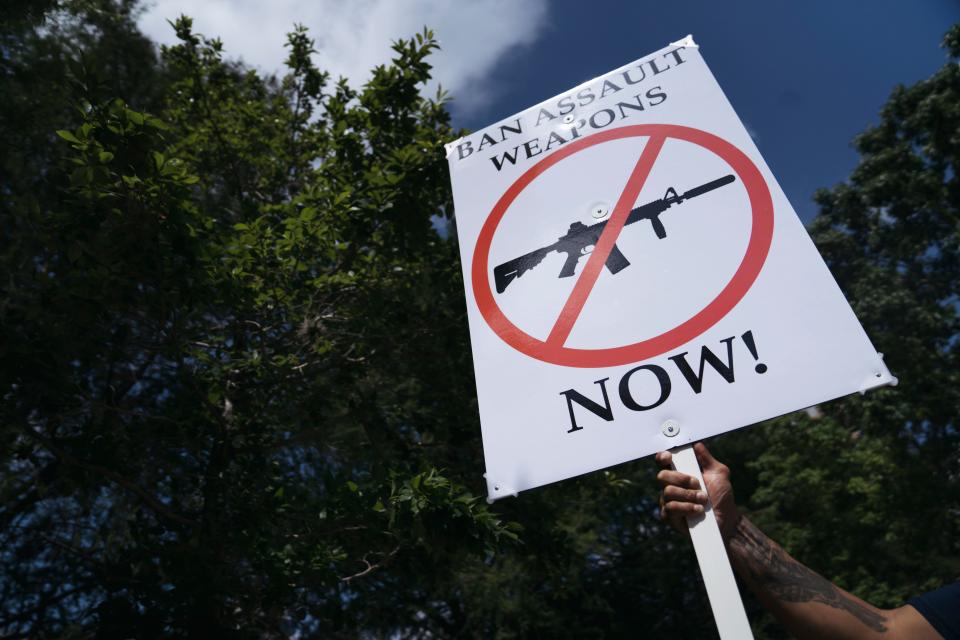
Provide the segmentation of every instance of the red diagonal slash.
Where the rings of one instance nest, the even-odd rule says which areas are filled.
[[[664,135],[652,135],[646,144],[611,215],[586,264],[546,341],[548,345],[560,347],[565,343],[589,296],[609,255],[619,236],[659,153],[665,141]]]

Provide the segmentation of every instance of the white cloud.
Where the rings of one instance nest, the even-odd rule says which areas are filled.
[[[504,56],[515,47],[533,44],[545,25],[547,16],[546,0],[461,0],[363,0],[347,2],[340,0],[154,0],[139,21],[143,31],[159,43],[172,44],[176,39],[168,22],[182,13],[194,18],[194,30],[209,37],[220,36],[228,57],[239,58],[265,72],[281,71],[286,54],[286,35],[295,23],[305,24],[316,42],[318,66],[331,72],[332,77],[346,76],[355,87],[361,84],[375,65],[388,62],[392,56],[389,43],[399,38],[407,38],[429,26],[440,40],[441,50],[433,55],[434,77],[453,97],[459,110],[470,111],[485,104],[496,90],[495,76],[498,64],[510,64]]]

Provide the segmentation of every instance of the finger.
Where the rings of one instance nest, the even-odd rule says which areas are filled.
[[[694,517],[704,513],[704,507],[699,504],[695,504],[687,502],[674,502],[666,502],[661,511],[664,519],[668,519],[684,517]]]
[[[659,516],[660,520],[670,525],[677,530],[682,530],[682,526],[686,524],[686,515],[681,513],[676,512],[675,508],[673,507],[668,511],[665,507],[661,507],[659,511]]]
[[[657,476],[657,480],[661,487],[667,487],[671,485],[689,489],[700,489],[700,483],[695,477],[673,470],[664,469],[658,472]]]
[[[663,493],[664,502],[676,501],[703,504],[707,504],[707,494],[703,491],[690,489],[686,489],[671,485],[664,488]]]
[[[678,516],[670,516],[661,511],[661,515],[660,517],[662,521],[681,534],[689,534],[688,522],[686,517]]]
[[[661,451],[656,454],[655,459],[656,463],[663,469],[670,469],[672,464],[672,456],[670,452],[665,451]]]
[[[694,446],[694,451],[702,470],[707,470],[714,466],[721,464],[712,456],[706,445],[701,442],[697,442]]]

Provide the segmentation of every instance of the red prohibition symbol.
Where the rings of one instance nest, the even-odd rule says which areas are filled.
[[[737,305],[753,284],[762,268],[771,246],[774,222],[772,198],[761,173],[748,156],[730,143],[715,135],[698,129],[678,125],[644,124],[604,131],[570,143],[531,167],[510,186],[497,202],[482,227],[475,247],[471,275],[473,291],[481,314],[492,330],[511,347],[531,357],[557,365],[586,368],[624,365],[652,358],[683,345],[711,328]],[[750,236],[745,254],[732,278],[712,301],[691,317],[673,328],[651,338],[619,347],[592,349],[569,348],[564,345],[586,301],[664,143],[670,138],[693,143],[713,153],[728,164],[741,180],[747,191],[752,215]],[[518,195],[539,176],[556,164],[584,149],[606,142],[631,137],[649,138],[607,223],[547,339],[541,340],[527,334],[509,320],[496,302],[490,284],[488,263],[492,239],[502,219]]]

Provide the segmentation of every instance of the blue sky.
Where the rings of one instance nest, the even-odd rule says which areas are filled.
[[[854,136],[879,118],[877,113],[896,84],[910,84],[931,75],[946,59],[938,44],[949,25],[960,20],[960,0],[809,0],[795,3],[778,0],[665,2],[649,0],[575,2],[571,0],[259,0],[149,0],[140,27],[158,42],[173,42],[173,32],[166,21],[183,12],[193,16],[198,31],[222,38],[227,53],[269,73],[282,67],[285,34],[296,22],[306,25],[317,42],[317,65],[360,85],[374,65],[389,61],[391,40],[412,35],[428,24],[435,30],[443,48],[432,59],[439,82],[452,93],[455,125],[476,130],[651,52],[692,32],[705,58],[801,217],[807,222],[817,213],[811,197],[815,190],[845,180],[858,157],[849,144]]]
[[[858,157],[851,145],[852,138],[870,124],[878,122],[878,112],[896,84],[909,84],[928,76],[944,64],[945,56],[938,44],[950,24],[960,20],[960,4],[953,0],[846,2],[624,2],[555,0],[549,4],[547,23],[534,43],[507,51],[495,74],[496,98],[482,107],[461,109],[455,99],[452,108],[456,124],[472,129],[480,128],[692,33],[711,69],[751,133],[801,218],[808,222],[817,212],[811,196],[817,188],[834,185],[848,176]]]

